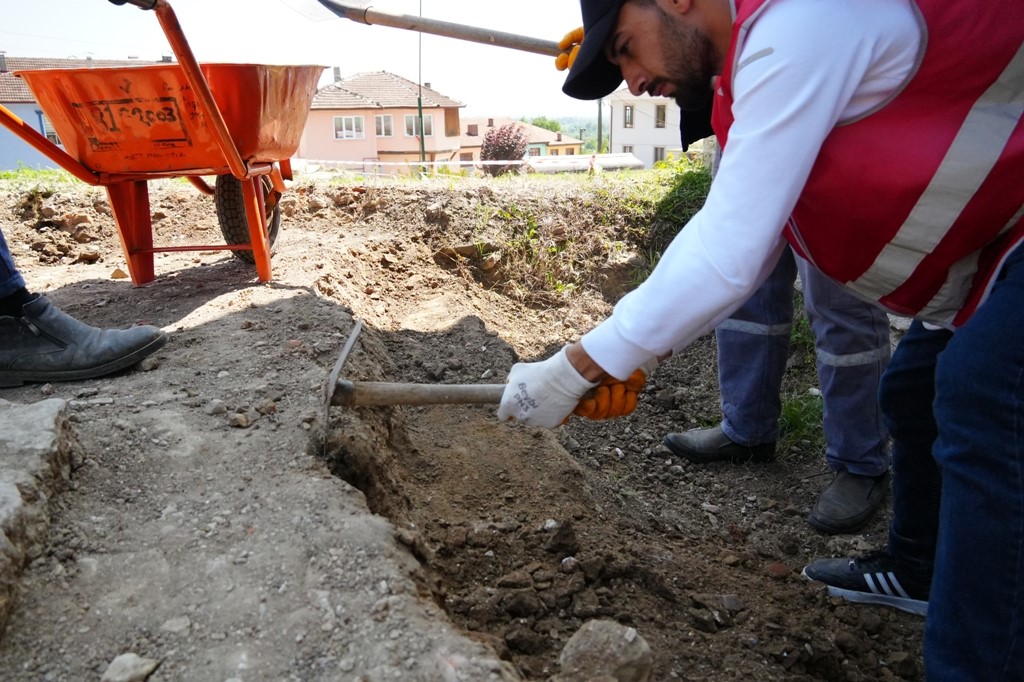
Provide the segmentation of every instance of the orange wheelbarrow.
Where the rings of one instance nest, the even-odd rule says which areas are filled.
[[[165,0],[109,0],[117,5],[129,4],[155,12],[178,63],[112,68],[57,69],[20,71],[63,144],[61,149],[0,104],[0,123],[83,182],[106,188],[133,284],[137,286],[154,280],[153,253],[174,251],[231,250],[236,257],[255,264],[260,282],[271,279],[270,252],[280,224],[280,198],[291,175],[290,159],[298,146],[323,66],[287,66],[240,64],[199,64],[192,53],[170,4]],[[213,195],[225,244],[184,246],[154,246],[147,181],[167,177],[185,177],[204,194]],[[217,176],[214,188],[202,176]]]

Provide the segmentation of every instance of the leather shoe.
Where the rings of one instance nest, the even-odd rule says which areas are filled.
[[[696,429],[679,433],[668,433],[663,440],[663,444],[676,455],[696,463],[706,463],[720,461],[728,461],[734,463],[756,462],[763,463],[772,461],[775,457],[776,443],[772,442],[751,446],[745,446],[734,442],[727,436],[720,425],[712,428]]]
[[[889,477],[888,471],[877,477],[857,475],[844,470],[837,472],[831,483],[820,495],[808,518],[809,523],[819,531],[829,534],[840,534],[854,532],[866,525],[881,504],[888,489]]]
[[[169,336],[157,327],[145,325],[122,330],[94,328],[62,312],[43,295],[23,306],[21,317],[0,316],[0,387],[19,386],[26,382],[70,381],[96,378],[131,366],[166,344]]]

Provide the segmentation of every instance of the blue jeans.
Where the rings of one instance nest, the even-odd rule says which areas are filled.
[[[934,566],[925,633],[926,676],[929,682],[1024,680],[1024,304],[1024,246],[1012,254],[986,302],[965,325],[954,333],[927,330],[917,322],[900,342],[881,386],[881,401],[893,439],[894,498],[889,550],[908,570],[925,571]]]
[[[0,298],[7,296],[24,287],[25,283],[21,275],[18,271],[15,265],[9,249],[1,230],[0,232]]]
[[[878,404],[879,381],[890,359],[889,320],[884,311],[853,296],[787,249],[769,278],[742,307],[716,329],[720,391],[722,397],[723,431],[733,441],[750,447],[779,439],[780,395],[783,376],[790,353],[790,333],[793,321],[793,288],[798,269],[803,286],[805,308],[815,338],[818,376],[823,398],[826,458],[830,468],[868,476],[880,475],[889,469],[887,433]]]

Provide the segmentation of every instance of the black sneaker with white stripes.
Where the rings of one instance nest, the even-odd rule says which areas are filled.
[[[816,561],[805,567],[802,574],[809,579],[825,583],[831,596],[837,596],[852,602],[885,605],[923,616],[927,614],[929,584],[915,579],[899,568],[895,559],[885,551],[876,551],[857,558],[825,559]]]

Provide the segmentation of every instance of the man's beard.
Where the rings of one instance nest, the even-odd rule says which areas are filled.
[[[714,47],[708,36],[693,27],[666,14],[660,23],[658,30],[666,71],[674,76],[669,80],[675,87],[674,99],[683,110],[699,110],[706,106],[711,95],[711,81],[716,72]]]

